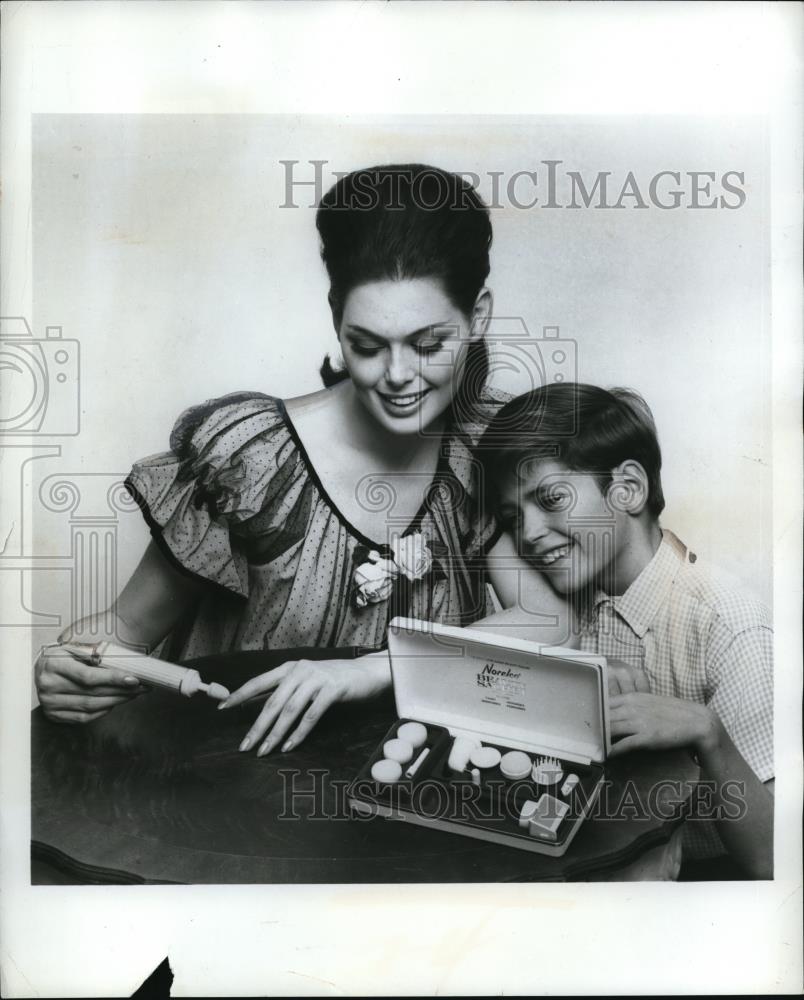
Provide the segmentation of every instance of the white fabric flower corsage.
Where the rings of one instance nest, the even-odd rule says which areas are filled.
[[[367,556],[367,560],[358,566],[355,570],[353,579],[355,587],[355,602],[358,608],[363,608],[370,604],[379,603],[389,598],[393,588],[394,581],[399,571],[391,560],[382,558],[377,550],[370,550]]]
[[[396,578],[401,575],[410,581],[420,580],[433,568],[433,558],[427,542],[420,532],[405,536],[396,536],[388,547],[389,557],[384,557],[378,550],[367,550],[361,547],[356,553],[356,557],[364,559],[355,569],[353,577],[355,602],[357,607],[361,608],[387,600],[392,593]]]
[[[421,579],[431,570],[433,563],[432,555],[428,543],[422,534],[419,532],[404,536],[398,536],[393,539],[390,546],[393,553],[393,559],[402,574],[410,581]]]

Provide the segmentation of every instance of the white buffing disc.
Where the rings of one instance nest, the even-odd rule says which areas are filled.
[[[426,742],[427,736],[427,729],[423,724],[416,722],[406,722],[401,725],[397,732],[397,738],[409,742],[415,750],[420,747]]]
[[[500,764],[500,768],[504,776],[513,779],[521,779],[529,777],[531,773],[532,763],[531,758],[525,753],[521,751],[511,751],[502,756]]]
[[[387,741],[384,745],[384,756],[389,760],[396,761],[402,764],[409,762],[413,758],[414,750],[412,744],[406,740],[400,739],[394,739]]]
[[[472,750],[470,756],[470,761],[475,767],[482,768],[488,768],[493,767],[499,764],[501,760],[501,755],[500,751],[492,747],[482,747]]]
[[[401,765],[396,760],[382,759],[373,765],[371,771],[372,778],[376,781],[384,783],[392,783],[396,782],[401,778],[402,772]]]

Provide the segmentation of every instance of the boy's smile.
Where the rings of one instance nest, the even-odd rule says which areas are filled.
[[[541,567],[552,565],[556,562],[567,557],[570,553],[574,543],[562,544],[551,549],[534,551],[532,561]]]
[[[514,536],[520,553],[536,570],[549,571],[551,584],[560,592],[570,594],[593,585],[609,590],[616,575],[616,559],[629,537],[627,517],[608,503],[598,476],[571,470],[560,462],[546,459],[528,459],[519,466],[518,475],[510,476],[500,493],[500,519]]]

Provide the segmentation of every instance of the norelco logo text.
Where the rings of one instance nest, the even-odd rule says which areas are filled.
[[[492,663],[487,663],[481,672],[476,675],[477,685],[483,687],[502,687],[505,683],[504,679],[516,679],[521,676],[521,672],[514,671],[509,668],[504,669],[496,667]]]

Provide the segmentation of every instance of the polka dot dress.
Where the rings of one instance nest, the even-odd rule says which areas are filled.
[[[235,393],[183,412],[170,435],[170,451],[136,462],[125,484],[137,501],[160,547],[177,567],[209,583],[196,606],[170,637],[161,654],[179,660],[226,651],[289,648],[298,646],[381,648],[389,619],[398,614],[450,624],[468,624],[487,613],[481,556],[496,538],[494,524],[479,508],[471,447],[506,396],[492,392],[477,404],[471,423],[452,423],[443,440],[438,468],[418,515],[402,533],[421,530],[434,555],[433,571],[412,584],[401,577],[389,599],[360,608],[355,601],[354,571],[369,549],[381,549],[380,540],[368,539],[349,523],[326,494],[280,399],[256,393]]]

